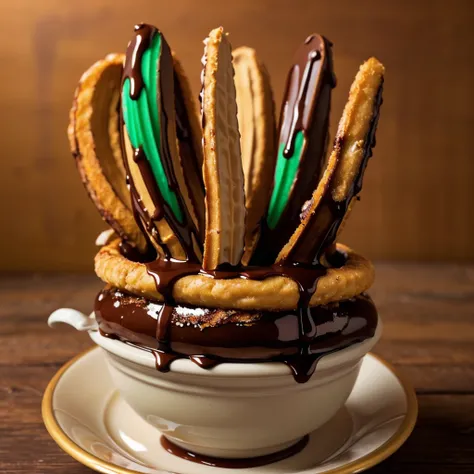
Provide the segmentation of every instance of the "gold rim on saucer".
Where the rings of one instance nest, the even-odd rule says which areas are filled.
[[[58,383],[63,374],[77,361],[97,347],[93,346],[73,358],[61,367],[48,384],[42,400],[42,416],[46,429],[62,450],[84,465],[98,472],[109,474],[139,474],[139,472],[118,466],[103,460],[84,450],[76,444],[67,436],[59,425],[54,415],[52,403],[53,394]],[[351,474],[364,471],[378,464],[387,458],[400,448],[413,431],[418,416],[418,405],[415,391],[409,382],[396,371],[395,367],[377,355],[369,353],[373,357],[392,373],[397,378],[405,393],[407,401],[407,412],[404,420],[396,433],[380,447],[359,459],[344,466],[327,471],[323,474]]]

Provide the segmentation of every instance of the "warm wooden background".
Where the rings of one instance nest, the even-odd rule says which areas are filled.
[[[134,22],[147,21],[159,26],[181,58],[197,91],[203,39],[211,28],[223,24],[230,33],[233,46],[247,44],[256,47],[272,74],[276,97],[279,102],[293,50],[313,30],[327,35],[334,42],[339,85],[336,91],[333,124],[338,119],[351,81],[360,62],[372,54],[378,56],[387,66],[385,98],[375,154],[366,177],[364,193],[343,239],[372,257],[404,259],[472,259],[474,255],[471,237],[474,232],[474,158],[469,144],[474,132],[474,2],[470,0],[420,0],[298,1],[242,0],[238,2],[177,0],[158,1],[140,0],[121,2],[114,0],[17,0],[13,2],[1,2],[0,59],[2,66],[0,94],[1,121],[0,136],[2,149],[0,198],[2,219],[0,247],[0,269],[91,269],[94,238],[103,227],[79,182],[66,140],[67,113],[77,79],[92,62],[109,52],[125,50]]]

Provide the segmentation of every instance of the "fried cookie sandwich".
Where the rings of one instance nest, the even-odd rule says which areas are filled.
[[[96,298],[95,315],[102,335],[154,352],[158,371],[167,371],[174,360],[186,357],[205,369],[223,362],[281,361],[290,367],[297,382],[308,381],[323,356],[374,336],[378,314],[367,292],[374,279],[373,266],[367,259],[337,241],[346,219],[361,191],[364,172],[372,152],[382,98],[384,66],[373,57],[362,64],[352,85],[332,146],[328,147],[331,94],[336,85],[331,42],[319,34],[310,35],[296,51],[289,73],[278,124],[268,70],[252,48],[243,47],[233,50],[224,28],[213,29],[203,43],[200,110],[182,66],[162,32],[152,25],[137,24],[125,54],[110,54],[90,67],[81,78],[74,97],[68,135],[79,173],[91,199],[110,228],[95,259],[96,274],[107,284]]]

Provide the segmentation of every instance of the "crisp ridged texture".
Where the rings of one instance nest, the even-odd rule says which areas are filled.
[[[184,304],[216,308],[251,310],[283,310],[296,308],[299,300],[299,292],[297,283],[290,279],[282,276],[270,277],[264,280],[227,279],[215,279],[200,275],[184,276],[176,282],[173,289],[173,296],[176,301]],[[316,306],[353,297],[365,291],[372,285],[374,278],[374,271],[372,263],[345,246],[338,244],[337,249],[347,254],[347,263],[341,268],[331,268],[318,281],[317,287],[309,306]],[[162,296],[157,290],[153,277],[147,273],[146,265],[130,261],[122,256],[118,248],[119,240],[101,248],[95,259],[95,269],[98,276],[105,282],[124,291],[162,301]]]
[[[344,110],[341,122],[338,129],[337,137],[343,137],[343,147],[340,161],[335,173],[332,193],[335,200],[340,201],[346,198],[349,190],[357,176],[364,155],[364,142],[373,116],[377,93],[382,83],[385,69],[383,65],[375,58],[369,58],[361,67],[350,89],[349,98]]]
[[[328,195],[332,202],[341,203],[347,199],[356,179],[360,176],[362,163],[367,146],[373,146],[367,143],[368,135],[374,117],[378,112],[380,105],[376,100],[382,86],[385,67],[375,58],[370,58],[361,66],[351,87],[348,100],[338,127],[333,151],[330,156],[324,173],[305,211],[305,216],[287,244],[283,248],[278,255],[277,262],[287,260],[295,247],[301,244],[302,239],[324,239],[330,228],[334,225],[334,221],[326,203]],[[347,207],[346,213],[338,230],[340,233],[357,196],[353,196]],[[318,237],[311,232],[305,232],[306,226],[318,224]]]
[[[251,256],[259,234],[260,222],[268,205],[270,196],[276,159],[276,135],[275,114],[273,96],[269,75],[264,65],[258,58],[254,49],[246,47],[241,47],[233,51],[238,119],[241,138],[242,161],[245,181],[245,203],[247,211],[245,238],[245,251],[242,261],[247,264]]]
[[[125,242],[145,252],[146,241],[135,220],[131,208],[130,196],[126,184],[120,138],[118,107],[124,58],[123,54],[110,54],[104,59],[97,62],[83,74],[76,90],[68,130],[69,141],[81,177],[90,197],[104,219]]]
[[[244,185],[238,125],[235,86],[233,78],[234,74],[232,63],[231,47],[221,27],[211,32],[207,40],[203,61],[205,65],[203,78],[202,104],[204,164],[203,169],[206,194],[206,228],[204,245],[203,268],[212,270],[222,263],[239,264],[243,253],[245,224]]]

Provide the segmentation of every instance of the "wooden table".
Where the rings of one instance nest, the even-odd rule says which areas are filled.
[[[404,446],[387,461],[369,472],[376,473],[437,473],[461,474],[474,473],[474,266],[398,264],[378,264],[377,284],[371,290],[385,324],[383,339],[375,351],[393,363],[410,378],[417,389],[420,407],[419,420],[413,434]],[[42,394],[49,380],[60,366],[73,356],[91,345],[89,338],[69,328],[50,330],[45,319],[54,308],[67,306],[90,312],[93,299],[101,284],[95,277],[86,275],[16,275],[0,277],[0,472],[4,474],[17,473],[33,474],[47,473],[76,474],[91,472],[62,452],[47,433],[42,423],[40,409]]]

